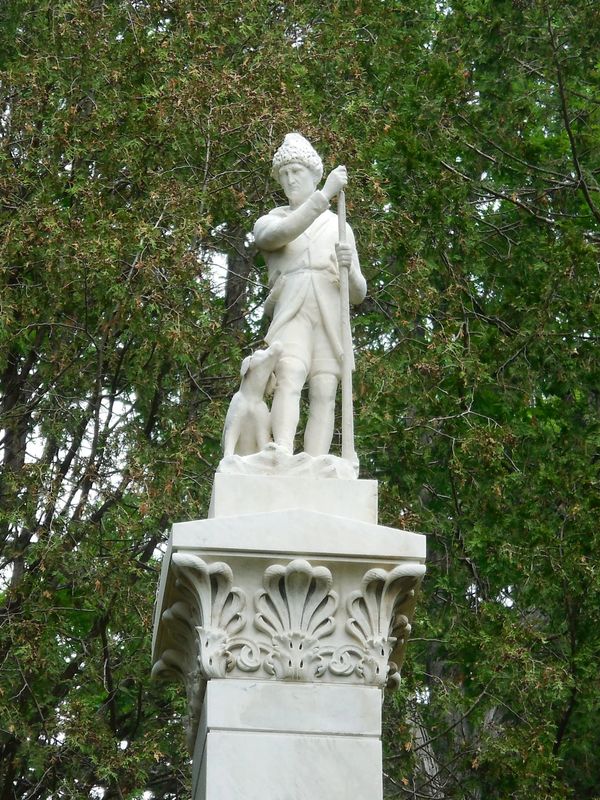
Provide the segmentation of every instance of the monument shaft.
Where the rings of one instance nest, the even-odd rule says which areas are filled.
[[[174,524],[163,564],[154,618],[153,674],[181,678],[187,694],[187,742],[193,757],[193,800],[346,800],[350,796],[368,800],[382,799],[381,704],[384,687],[397,684],[419,586],[425,571],[425,536],[377,525],[377,482],[360,480],[353,442],[352,373],[354,363],[348,305],[361,302],[367,292],[351,229],[346,223],[343,191],[348,179],[344,165],[331,170],[321,190],[322,162],[312,145],[299,134],[288,134],[273,158],[273,174],[280,183],[290,204],[272,210],[256,222],[253,236],[267,263],[270,293],[264,310],[272,319],[266,338],[269,347],[249,355],[242,364],[240,389],[233,397],[225,422],[222,459],[215,480],[208,519]],[[343,458],[329,454],[334,427],[336,391],[341,377],[343,388]],[[309,411],[302,453],[293,454],[304,384],[309,386]],[[329,202],[337,195],[339,218],[329,210]],[[270,410],[265,400],[271,386],[274,392]]]
[[[240,797],[291,800],[312,800],[320,795],[342,799],[350,789],[371,800],[382,796],[380,726],[382,689],[397,679],[416,599],[415,592],[424,574],[425,536],[377,525],[376,482],[216,475],[209,519],[175,525],[164,561],[155,614],[154,672],[176,674],[185,684],[188,698],[188,744],[194,755],[194,800],[227,800]]]

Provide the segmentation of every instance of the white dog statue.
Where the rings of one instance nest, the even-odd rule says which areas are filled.
[[[222,442],[224,457],[234,455],[247,455],[259,452],[271,441],[271,433],[270,412],[264,400],[265,393],[269,393],[270,386],[274,381],[273,370],[282,352],[282,346],[277,340],[265,349],[257,351],[244,359],[240,370],[241,378],[240,388],[232,398],[225,420]]]

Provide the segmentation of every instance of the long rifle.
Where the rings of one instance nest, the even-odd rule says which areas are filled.
[[[342,405],[342,458],[353,464],[354,469],[358,466],[358,461],[354,446],[353,407],[352,382],[352,373],[355,367],[350,319],[349,286],[349,269],[340,267],[340,305],[342,354],[341,377]],[[346,217],[345,194],[342,189],[338,195],[337,207],[338,221],[338,238],[340,244],[346,244]]]

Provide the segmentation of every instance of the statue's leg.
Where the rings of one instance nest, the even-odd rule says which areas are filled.
[[[294,439],[299,419],[300,396],[307,376],[307,369],[301,360],[295,357],[283,356],[279,361],[275,370],[277,382],[271,409],[271,423],[274,443],[293,454]]]
[[[304,438],[304,448],[306,452],[313,456],[323,455],[329,453],[334,429],[335,402],[338,380],[336,375],[325,373],[320,373],[310,377],[309,388],[309,415]]]

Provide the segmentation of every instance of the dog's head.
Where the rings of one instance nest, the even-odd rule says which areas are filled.
[[[240,372],[242,379],[251,371],[256,374],[258,378],[263,378],[265,382],[265,392],[270,395],[274,391],[276,382],[273,371],[283,351],[283,347],[281,343],[277,341],[266,348],[256,351],[244,359],[242,363]]]

